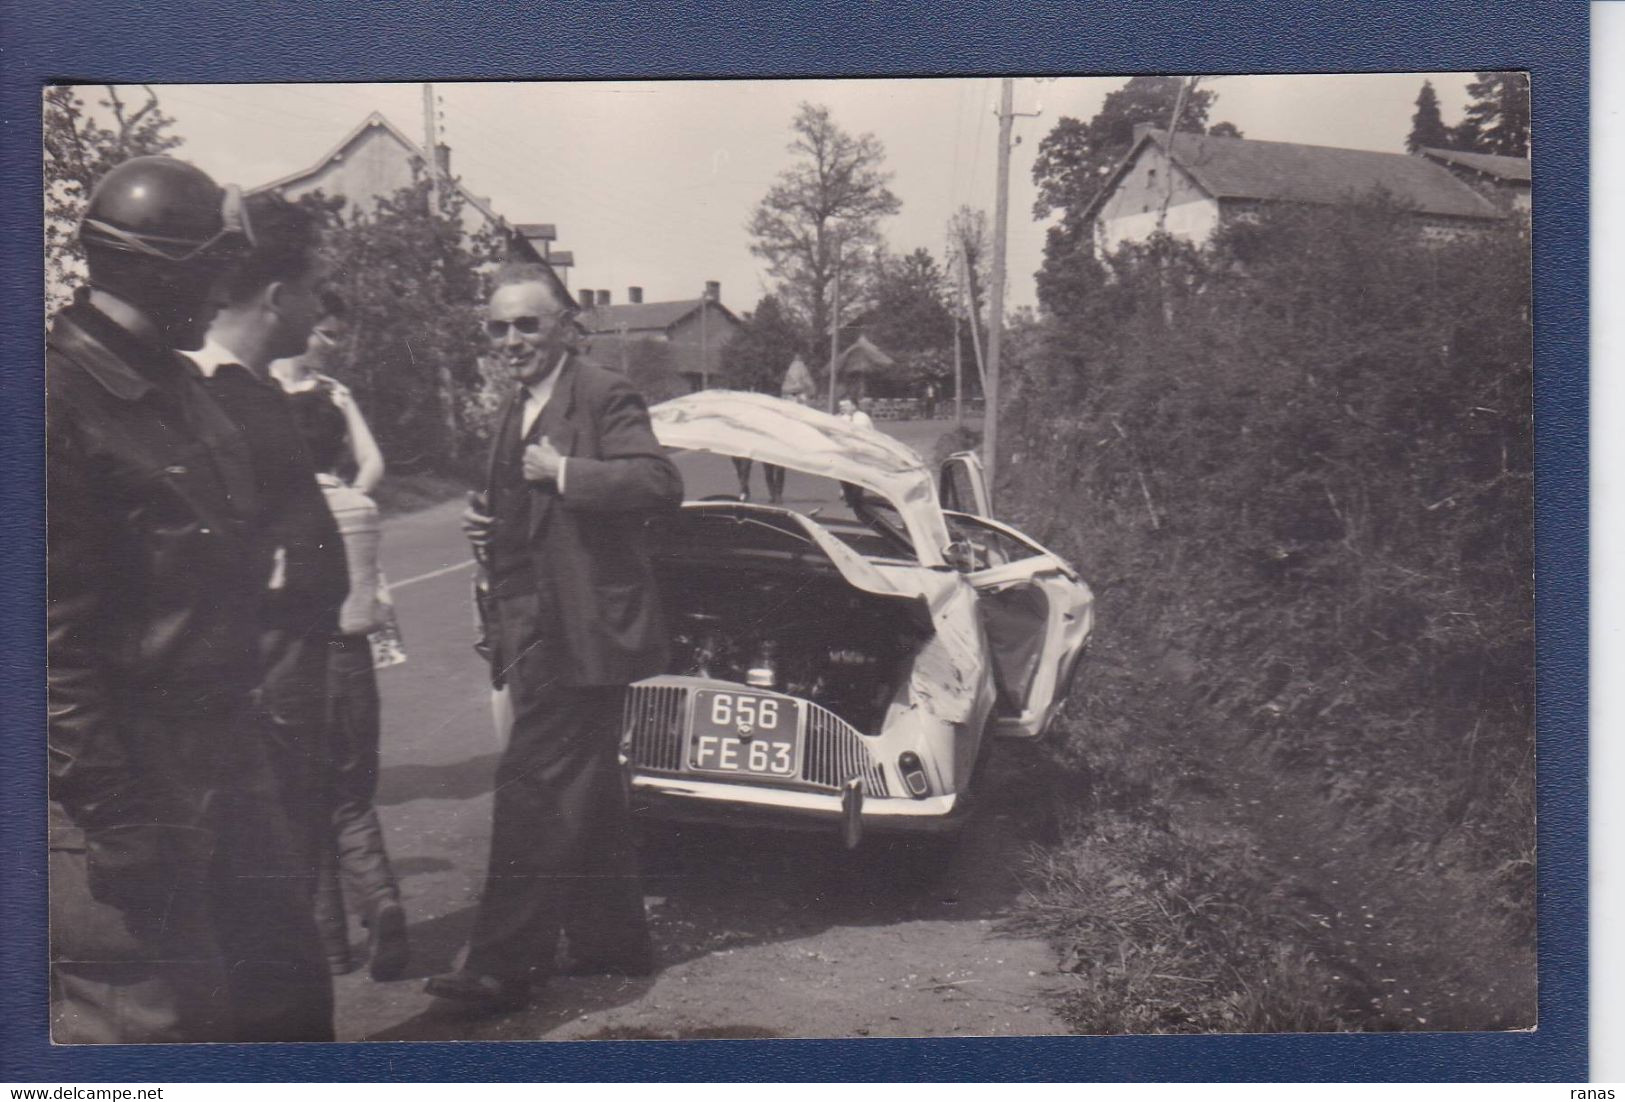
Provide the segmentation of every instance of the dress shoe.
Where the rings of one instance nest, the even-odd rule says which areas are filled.
[[[530,1003],[531,983],[524,979],[506,979],[462,970],[430,977],[425,984],[425,992],[434,997],[457,1003],[480,1012],[503,1013],[524,1009]]]
[[[404,972],[410,956],[406,919],[400,903],[389,901],[378,906],[368,923],[368,970],[372,980],[383,981],[398,979]]]

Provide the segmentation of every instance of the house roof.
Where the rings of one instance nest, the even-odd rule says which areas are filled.
[[[552,241],[557,239],[556,228],[554,224],[540,223],[516,223],[513,228],[517,232],[528,239]]]
[[[398,143],[412,156],[427,164],[422,149],[380,112],[373,111],[311,166],[247,190],[247,195],[282,189],[299,183],[315,175],[333,160],[339,157],[371,130],[377,127]],[[517,233],[537,259],[543,263],[556,294],[566,299],[570,298],[567,286],[541,251],[528,243],[532,240],[553,240],[554,228],[551,224],[530,223],[511,225],[493,209],[488,199],[476,195],[460,182],[455,182],[460,195],[492,225],[502,230]]]
[[[374,128],[380,128],[402,146],[407,152],[427,165],[428,161],[420,147],[380,112],[374,111],[310,166],[306,168],[248,190],[248,194],[277,190],[296,184],[318,173],[329,163],[342,155],[365,134]],[[488,200],[476,195],[459,182],[456,186],[462,197],[491,222],[503,226],[508,224],[492,208]]]
[[[1532,182],[1531,163],[1528,158],[1466,152],[1428,147],[1421,150],[1422,155],[1437,162],[1456,165],[1509,182],[1522,183]]]
[[[706,299],[697,299],[666,302],[616,304],[596,307],[579,315],[580,322],[590,333],[612,333],[622,331],[664,331],[698,310]],[[732,322],[739,324],[737,317],[723,305],[713,302],[713,306]]]
[[[1205,192],[1216,199],[1272,201],[1337,206],[1379,190],[1420,213],[1449,217],[1493,219],[1504,217],[1494,205],[1434,161],[1411,155],[1177,132],[1172,143],[1171,157]],[[1085,212],[1085,218],[1093,218],[1148,143],[1165,141],[1165,132],[1148,128],[1139,136]]]
[[[840,353],[837,361],[840,371],[855,371],[862,372],[878,367],[891,366],[895,361],[864,335],[860,335],[855,341]]]

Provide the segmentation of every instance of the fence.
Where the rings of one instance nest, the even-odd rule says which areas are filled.
[[[867,410],[876,421],[891,420],[948,419],[954,417],[955,405],[953,399],[887,398],[875,398]],[[968,415],[981,416],[985,404],[981,398],[965,399],[964,412]]]

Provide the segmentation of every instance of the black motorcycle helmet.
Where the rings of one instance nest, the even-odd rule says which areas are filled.
[[[92,287],[110,292],[144,311],[176,348],[196,348],[201,342],[215,307],[215,286],[224,268],[242,255],[253,239],[236,189],[222,188],[197,167],[169,157],[149,156],[130,159],[111,169],[94,187],[79,229]]]

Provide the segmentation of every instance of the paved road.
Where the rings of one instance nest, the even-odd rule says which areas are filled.
[[[414,957],[408,980],[376,984],[359,972],[337,980],[340,1039],[736,1036],[812,1036],[1049,1033],[1061,1029],[1049,1011],[1053,962],[1044,946],[996,932],[1019,888],[1011,871],[1024,843],[1025,795],[993,813],[946,883],[926,890],[888,869],[855,864],[824,837],[692,830],[651,857],[647,888],[662,971],[648,980],[557,980],[532,1012],[479,1023],[438,1013],[421,990],[421,977],[450,968],[468,932],[486,857],[491,815],[491,780],[498,753],[482,665],[470,648],[472,567],[456,519],[463,503],[455,501],[388,522],[384,551],[410,661],[380,673],[385,735],[378,805],[411,923]],[[690,498],[736,489],[732,467],[717,457],[689,456],[681,460]],[[946,422],[883,425],[927,456]],[[792,505],[809,509],[827,482],[791,472],[785,489]],[[759,467],[752,488],[763,495]]]

